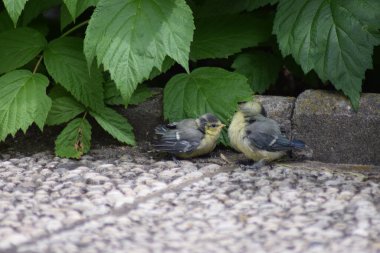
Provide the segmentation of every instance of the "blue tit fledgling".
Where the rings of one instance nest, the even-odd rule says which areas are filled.
[[[169,125],[161,125],[155,128],[155,133],[158,137],[158,141],[154,145],[156,150],[169,153],[181,158],[189,158],[206,154],[212,151],[215,147],[222,129],[225,125],[215,116],[208,112],[197,119],[185,119],[181,121],[168,124]]]
[[[233,148],[245,154],[245,156],[257,162],[253,166],[257,168],[262,166],[285,155],[287,151],[295,148],[300,149],[305,147],[304,141],[296,140],[290,140],[284,136],[281,132],[279,124],[275,121],[266,117],[266,112],[260,103],[252,101],[239,104],[239,109],[234,115],[228,130],[228,135]]]

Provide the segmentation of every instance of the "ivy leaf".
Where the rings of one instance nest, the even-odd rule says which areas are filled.
[[[50,82],[43,74],[33,74],[32,72],[25,70],[15,70],[0,77],[0,141],[4,141],[8,134],[14,135],[20,129],[25,133],[30,125],[35,122],[40,129],[42,130],[49,111],[51,106],[51,99],[46,94],[46,88]]]
[[[207,112],[214,113],[223,123],[228,124],[235,112],[237,103],[241,101],[246,101],[252,98],[252,91],[247,83],[247,79],[242,75],[224,70],[220,68],[208,67],[195,69],[191,74],[178,74],[169,80],[164,90],[164,117],[171,122],[180,120],[186,118],[196,118]],[[223,136],[223,143],[227,144],[226,132],[224,129]]]
[[[55,81],[67,89],[76,99],[92,109],[96,109],[104,106],[103,98],[102,77],[101,73],[94,64],[89,72],[87,63],[82,50],[83,49],[82,40],[81,38],[65,37],[50,42],[44,53],[44,62],[49,73]]]
[[[277,57],[272,54],[267,53],[263,52],[256,52],[252,53],[244,53],[239,55],[234,61],[232,65],[236,72],[240,73],[248,78],[248,82],[255,93],[262,93],[266,91],[270,86],[272,84],[276,82],[279,73],[281,69],[281,61]]]
[[[43,35],[37,31],[29,28],[19,28],[10,30],[0,33],[0,74],[13,70],[22,66],[26,64],[38,55],[47,43]]]
[[[196,26],[197,28],[194,35],[194,40],[191,46],[190,58],[193,60],[197,60],[211,58],[225,58],[236,53],[241,51],[241,49],[255,46],[262,42],[265,42],[271,35],[272,15],[265,15],[259,16],[251,13],[249,14],[239,14],[218,16],[214,16],[206,18],[201,18],[196,20]]]
[[[374,46],[380,44],[380,40],[373,32],[380,28],[380,2],[376,0],[318,0],[312,1],[291,0],[287,1],[280,1],[274,24],[274,31],[277,37],[280,48],[284,56],[291,54],[306,73],[313,69],[323,81],[330,80],[336,88],[349,97],[354,108],[358,109],[362,82],[365,76],[365,71],[373,66],[371,58]]]
[[[84,51],[89,63],[91,63],[96,55],[99,64],[102,63],[105,69],[110,71],[111,77],[115,82],[125,101],[129,100],[138,83],[148,78],[153,68],[160,68],[166,56],[170,57],[179,63],[188,71],[188,58],[194,27],[191,11],[185,0],[180,0],[160,1],[159,4],[154,0],[116,0],[112,1],[106,0],[100,0],[90,21],[86,33]]]
[[[63,130],[56,139],[55,144],[55,151],[56,155],[60,157],[73,158],[79,159],[82,155],[86,153],[90,150],[91,140],[91,126],[88,121],[84,118],[79,118],[71,121]]]
[[[76,18],[82,14],[85,10],[92,6],[96,6],[99,0],[64,0],[62,1],[66,4],[61,6],[61,29],[65,28],[67,25],[74,21],[75,23]]]
[[[16,27],[18,19],[22,12],[26,3],[29,0],[3,0],[3,2],[13,22],[15,27]]]
[[[46,124],[51,125],[58,125],[69,121],[81,113],[82,113],[86,110],[85,109],[82,104],[81,104],[71,97],[61,97],[54,99],[46,121]]]
[[[91,116],[93,116],[98,123],[102,128],[116,139],[123,143],[131,145],[135,145],[135,140],[132,127],[127,120],[127,119],[122,116],[113,110],[107,107],[104,107],[100,110],[94,111],[90,111]]]
[[[251,11],[263,6],[276,4],[280,0],[233,0],[235,1],[227,0],[207,0],[200,5],[197,10],[197,17],[206,17],[218,15],[233,14],[238,13],[244,11]]]

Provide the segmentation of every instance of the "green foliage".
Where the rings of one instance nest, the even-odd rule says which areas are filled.
[[[26,64],[38,55],[47,43],[43,35],[37,31],[29,28],[17,28],[17,29],[6,31],[0,34],[0,74],[7,72],[20,67]]]
[[[16,26],[18,19],[25,5],[28,0],[3,0],[5,7],[7,10],[15,26]]]
[[[271,84],[275,83],[276,80],[281,69],[281,63],[280,59],[272,54],[261,52],[256,52],[252,53],[246,53],[238,55],[231,66],[239,73],[244,75],[248,78],[248,82],[254,92],[261,94],[267,90]]]
[[[68,37],[64,37],[51,41],[44,52],[44,60],[47,70],[54,80],[65,88],[79,101],[85,105],[93,109],[96,109],[103,106],[103,94],[102,81],[103,81],[101,73],[95,65],[93,64],[89,72],[83,52],[83,40],[79,38]]]
[[[84,118],[77,118],[70,122],[63,130],[59,135],[55,143],[55,152],[57,156],[71,158],[79,158],[90,150],[91,140],[91,126],[88,121]]]
[[[84,112],[85,112],[85,110],[84,106],[71,97],[67,96],[68,97],[59,97],[53,100],[52,106],[47,118],[46,123],[46,124],[51,125],[57,125],[65,123],[71,120],[80,114]]]
[[[235,111],[237,102],[250,99],[253,92],[264,93],[282,75],[279,80],[299,79],[314,87],[323,87],[321,82],[330,82],[350,98],[355,109],[359,106],[360,93],[366,70],[372,68],[372,55],[375,46],[380,45],[380,1],[376,0],[204,0],[111,0],[3,0],[0,13],[0,141],[20,130],[25,131],[34,123],[42,130],[45,124],[52,125],[67,124],[56,140],[56,154],[63,157],[78,158],[90,150],[91,128],[87,118],[92,116],[104,130],[120,142],[131,145],[135,144],[132,127],[126,119],[108,106],[138,104],[152,97],[151,85],[162,86],[162,80],[171,79],[164,88],[164,115],[167,120],[174,121],[189,117],[194,118],[211,111],[227,124]],[[228,144],[224,130],[222,143]]]
[[[8,134],[14,135],[20,129],[25,133],[27,129],[32,123],[36,123],[38,127],[42,130],[47,116],[51,106],[51,99],[46,94],[46,88],[49,84],[47,77],[41,74],[33,74],[32,72],[25,70],[15,70],[0,77],[0,141],[4,141]]]
[[[110,134],[116,139],[123,143],[131,145],[135,145],[134,134],[133,136],[132,127],[125,118],[120,115],[110,108],[105,107],[100,110],[96,111],[90,111],[90,113],[104,130]]]
[[[274,25],[274,31],[277,36],[280,48],[284,56],[291,54],[306,73],[314,69],[322,80],[330,80],[338,90],[342,90],[351,100],[354,107],[358,109],[362,82],[365,76],[365,71],[372,67],[372,59],[373,47],[380,44],[380,39],[374,36],[372,28],[380,29],[380,2],[376,0],[318,0],[312,1],[290,0],[280,2]]]
[[[171,79],[166,86],[164,92],[164,117],[170,121],[175,121],[186,118],[196,118],[205,113],[210,112],[214,113],[223,123],[228,124],[234,113],[238,102],[242,101],[246,101],[252,98],[252,92],[247,83],[247,79],[243,76],[237,73],[229,72],[219,68],[199,68],[188,74],[178,74]],[[223,144],[228,144],[224,130]]]
[[[271,34],[272,19],[271,15],[255,15],[255,13],[251,13],[249,14],[239,14],[219,16],[213,16],[205,18],[196,19],[196,26],[197,28],[194,35],[194,40],[191,46],[191,51],[190,56],[192,60],[197,60],[211,58],[224,58],[241,51],[241,49],[255,46],[262,42],[267,41]]]
[[[96,55],[99,64],[102,63],[105,69],[109,71],[112,77],[126,102],[129,100],[138,83],[148,78],[153,68],[160,68],[166,56],[170,57],[181,64],[186,69],[188,69],[188,60],[189,48],[194,29],[193,20],[190,9],[183,0],[161,1],[159,5],[153,0],[118,0],[112,1],[104,0],[100,0],[92,17],[86,32],[84,52],[90,65]]]

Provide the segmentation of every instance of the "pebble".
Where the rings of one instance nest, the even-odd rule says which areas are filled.
[[[99,159],[97,154],[87,155],[80,161],[58,158],[47,152],[29,156],[1,154],[0,166],[0,253],[24,242],[31,242],[17,248],[18,252],[102,252],[106,250],[118,252],[265,252],[376,252],[375,243],[380,236],[379,180],[364,180],[361,176],[315,169],[292,168],[276,166],[272,169],[265,167],[254,171],[237,168],[229,172],[221,172],[221,165],[196,163],[192,161],[155,161],[149,158],[126,155],[105,160]],[[43,236],[36,241],[35,236]]]

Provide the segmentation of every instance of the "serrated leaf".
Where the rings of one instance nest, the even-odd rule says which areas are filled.
[[[234,61],[232,65],[236,72],[240,73],[248,78],[248,82],[255,93],[259,93],[261,94],[267,90],[270,86],[272,84],[276,82],[279,73],[281,69],[281,61],[276,57],[272,54],[257,51],[253,53],[244,53],[239,55]]]
[[[0,74],[13,70],[20,67],[24,65],[30,61],[40,53],[47,43],[43,35],[37,31],[29,28],[18,28],[16,29],[10,30],[0,33]]]
[[[32,20],[39,16],[42,12],[60,4],[61,4],[61,0],[28,0],[28,1],[25,6],[21,20],[22,20],[22,24],[25,25],[29,24]]]
[[[165,57],[165,58],[162,64],[161,68],[158,68],[154,67],[149,76],[150,81],[151,80],[163,73],[167,72],[175,63],[175,61],[169,57]]]
[[[198,7],[197,12],[197,17],[206,17],[218,15],[233,14],[238,13],[244,11],[251,11],[263,6],[268,5],[272,5],[276,4],[279,0],[232,0],[234,1],[228,0],[208,0],[202,2],[202,4]]]
[[[112,105],[125,105],[120,92],[113,81],[109,81],[104,84],[104,99],[107,104]],[[144,84],[140,84],[136,89],[132,95],[129,101],[129,104],[136,105],[141,103],[145,101],[154,95],[152,91]]]
[[[67,90],[60,85],[55,83],[51,89],[50,88],[49,94],[48,94],[50,98],[54,100],[54,99],[62,97],[70,97],[71,95]]]
[[[64,0],[62,1],[66,4],[61,6],[61,29],[65,28],[67,25],[74,21],[75,23],[76,18],[82,14],[86,9],[92,6],[96,6],[99,0]]]
[[[15,27],[16,27],[18,19],[22,12],[26,3],[29,0],[3,0],[3,2],[13,22]]]
[[[38,127],[42,130],[49,111],[51,106],[51,99],[46,94],[46,88],[50,82],[43,74],[33,74],[32,72],[25,70],[15,70],[0,77],[0,141],[3,141],[10,133],[13,137],[20,128],[25,133],[28,128],[32,123],[36,123]]]
[[[44,62],[49,73],[55,81],[64,87],[79,101],[85,105],[93,109],[96,109],[104,106],[103,97],[102,76],[97,67],[94,64],[89,72],[87,65],[82,49],[83,47],[81,38],[65,37],[63,38],[57,39],[49,43],[49,44],[44,52]]]
[[[0,33],[9,30],[14,29],[14,26],[12,21],[8,14],[5,10],[0,12]]]
[[[123,143],[131,145],[135,145],[135,140],[132,127],[127,120],[127,119],[122,116],[113,110],[107,107],[104,107],[100,110],[94,111],[90,111],[90,115],[93,116],[100,126],[107,132],[116,139]]]
[[[99,64],[102,63],[105,69],[110,71],[111,77],[115,82],[125,101],[128,101],[138,83],[148,78],[153,68],[160,68],[166,56],[170,57],[179,63],[188,71],[188,58],[194,27],[193,20],[190,8],[186,4],[184,0],[178,0],[162,1],[158,4],[155,0],[116,0],[112,1],[104,0],[100,0],[91,19],[87,28],[85,40],[85,54],[89,63],[91,63],[96,55]]]
[[[248,14],[240,14],[217,16],[197,19],[195,23],[197,28],[194,35],[194,40],[191,46],[190,58],[193,60],[197,60],[211,58],[224,58],[241,51],[241,49],[255,46],[262,42],[265,42],[271,35],[272,15],[268,15],[258,16],[252,13]]]
[[[81,113],[82,113],[86,110],[85,109],[82,104],[81,104],[71,97],[61,97],[54,99],[46,121],[46,124],[51,125],[58,125],[69,121]]]
[[[191,74],[178,74],[171,79],[164,88],[164,117],[171,122],[180,120],[186,118],[196,118],[207,112],[214,113],[223,123],[228,124],[235,112],[237,103],[241,101],[246,101],[252,98],[252,91],[247,83],[247,79],[243,76],[237,73],[230,72],[219,68],[204,67],[196,69]],[[224,129],[223,134],[223,143],[226,144],[226,132]]]
[[[140,84],[133,93],[129,102],[129,104],[136,105],[142,103],[154,95],[154,93],[144,84]]]
[[[306,73],[313,68],[322,80],[330,80],[338,90],[342,90],[351,100],[354,108],[358,108],[362,81],[365,76],[365,71],[372,67],[371,57],[373,52],[373,47],[380,44],[380,40],[370,31],[380,28],[380,2],[376,0],[318,0],[312,1],[291,0],[280,2],[274,24],[274,31],[277,37],[280,48],[284,56],[291,54]]]
[[[75,119],[68,124],[58,136],[55,142],[55,152],[57,156],[62,157],[70,158],[74,158],[78,159],[79,158],[90,150],[91,142],[91,126],[87,120],[83,118]]]

